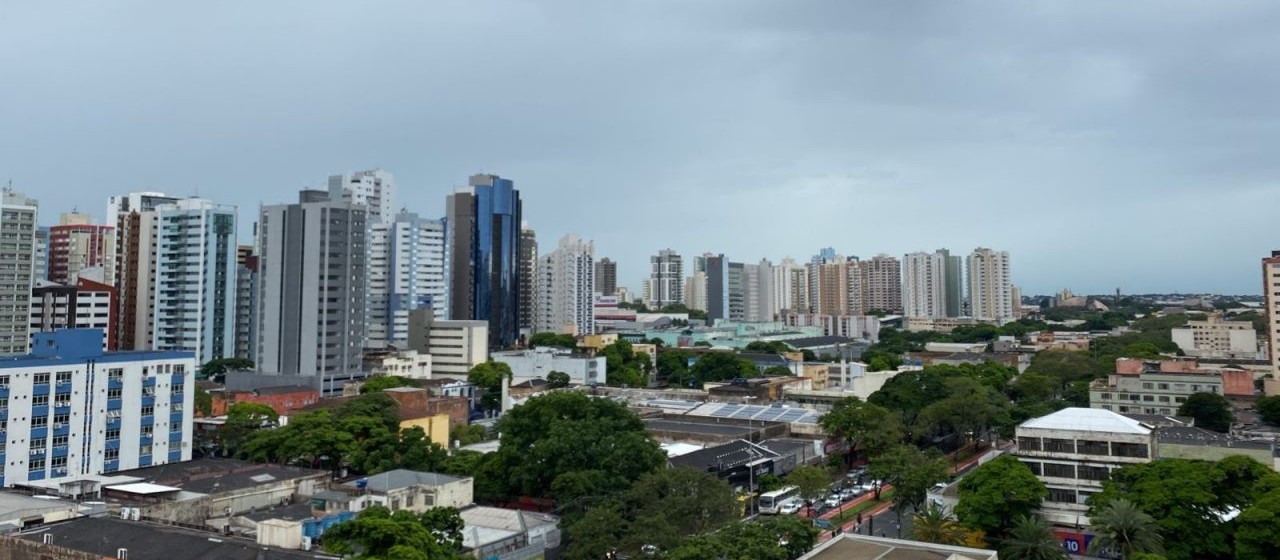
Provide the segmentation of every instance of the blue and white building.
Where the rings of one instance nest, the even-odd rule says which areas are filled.
[[[193,350],[199,363],[235,356],[236,280],[236,207],[214,203],[208,200],[191,198],[156,207],[156,250],[154,327],[151,348],[159,350]]]
[[[195,359],[192,352],[164,351],[103,352],[102,333],[99,329],[69,329],[35,334],[31,354],[0,358],[0,431],[5,443],[2,457],[4,468],[0,486],[12,486],[40,480],[73,480],[88,476],[191,459]]]
[[[448,294],[445,265],[445,224],[443,220],[424,218],[415,213],[400,211],[391,222],[375,222],[370,228],[370,238],[368,316],[368,341],[370,347],[381,347],[390,342],[404,349],[408,340],[409,312],[421,309],[431,309],[436,320],[448,319]]]

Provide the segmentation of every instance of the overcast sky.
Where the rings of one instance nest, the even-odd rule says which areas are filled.
[[[1028,295],[1070,288],[1078,292],[1260,292],[1259,258],[1280,244],[1280,3],[1272,1],[965,1],[545,0],[99,2],[6,0],[0,8],[0,178],[40,200],[43,224],[76,206],[102,218],[107,195],[149,189],[239,204],[244,243],[259,203],[293,202],[300,187],[321,185],[330,173],[380,167],[396,174],[401,205],[425,215],[441,215],[445,195],[476,171],[500,174],[515,180],[544,253],[566,232],[596,241],[597,254],[620,261],[620,282],[638,288],[650,254],[670,246],[687,257],[711,250],[747,262],[791,256],[803,262],[825,245],[861,257],[947,247],[962,253],[984,245],[1011,252],[1014,279]]]

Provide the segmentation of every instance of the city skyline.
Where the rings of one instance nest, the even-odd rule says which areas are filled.
[[[1257,294],[1255,259],[1275,247],[1264,209],[1280,196],[1277,165],[1266,147],[1276,144],[1275,82],[1265,73],[1243,71],[1280,53],[1272,36],[1280,5],[1245,1],[1228,7],[1175,2],[1157,19],[1133,6],[936,4],[929,9],[898,3],[847,2],[781,6],[748,2],[632,6],[620,14],[589,3],[551,2],[544,5],[384,4],[376,8],[270,4],[206,6],[198,15],[173,5],[150,10],[62,10],[34,2],[9,6],[0,33],[12,48],[0,50],[9,81],[25,85],[0,92],[6,136],[0,140],[0,177],[43,201],[42,216],[100,207],[101,194],[152,190],[211,199],[243,209],[288,202],[301,187],[322,188],[327,174],[380,167],[396,174],[402,206],[429,218],[443,215],[439,200],[473,173],[494,173],[517,180],[526,192],[528,224],[547,240],[576,232],[619,263],[619,282],[638,291],[652,250],[668,246],[687,256],[711,250],[743,262],[801,256],[827,244],[860,256],[995,245],[1017,256],[1014,276],[1028,294],[1068,288],[1081,293],[1202,292]],[[1186,228],[1184,212],[1212,208],[1228,212],[1231,228]],[[356,44],[315,39],[348,34],[353,26],[377,30]],[[1164,269],[1189,254],[1196,264],[1170,276]],[[240,219],[240,241],[247,242],[251,219]]]

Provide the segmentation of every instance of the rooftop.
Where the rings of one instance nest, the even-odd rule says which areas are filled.
[[[184,491],[207,494],[234,491],[275,481],[329,474],[325,471],[218,458],[205,458],[191,461],[172,463],[113,473],[120,476],[135,477],[152,484],[176,487]]]
[[[172,560],[179,557],[185,560],[314,560],[318,558],[337,558],[316,553],[263,547],[250,540],[230,537],[154,524],[125,521],[109,517],[86,517],[43,526],[38,529],[17,536],[28,541],[41,542],[45,534],[52,535],[52,544],[98,555],[104,558],[116,558],[118,549],[127,549],[130,560]]]
[[[375,492],[383,492],[417,485],[440,486],[461,481],[466,479],[442,474],[422,472],[403,469],[398,469],[342,483],[344,487],[357,488],[359,480],[367,480],[367,490]]]
[[[779,457],[778,453],[756,444],[743,440],[736,440],[717,446],[703,449],[678,456],[669,458],[669,463],[675,467],[689,467],[704,471],[711,469],[722,470],[730,469],[762,460],[769,460]]]
[[[691,416],[701,416],[719,418],[750,419],[748,420],[807,424],[817,424],[821,414],[816,411],[807,409],[794,407],[755,405],[747,405],[723,403],[705,403],[690,410],[687,414]]]
[[[1017,427],[1021,428],[1085,431],[1146,435],[1151,433],[1150,427],[1136,420],[1108,410],[1073,407],[1063,409],[1053,413],[1026,421]]]
[[[852,343],[858,339],[840,336],[820,336],[818,337],[806,337],[790,339],[782,341],[793,348],[800,349],[819,348]]]
[[[273,519],[277,519],[293,521],[299,521],[311,519],[315,517],[312,512],[312,506],[308,503],[299,503],[275,507],[267,509],[254,511],[241,516],[254,521],[263,521]]]
[[[1271,450],[1275,447],[1271,441],[1244,440],[1232,437],[1228,435],[1196,427],[1163,427],[1156,430],[1157,441],[1162,444],[1207,446],[1220,447],[1230,447],[1244,449],[1254,449]]]
[[[886,538],[846,533],[834,538],[801,557],[800,560],[843,560],[864,559],[887,560],[994,560],[998,557],[996,551],[944,545],[897,539]]]

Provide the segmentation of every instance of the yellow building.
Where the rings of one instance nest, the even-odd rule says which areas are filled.
[[[444,447],[448,448],[450,444],[450,417],[446,414],[435,414],[437,415],[427,416],[411,419],[405,419],[400,422],[399,426],[401,430],[417,427],[422,428],[431,441]]]

